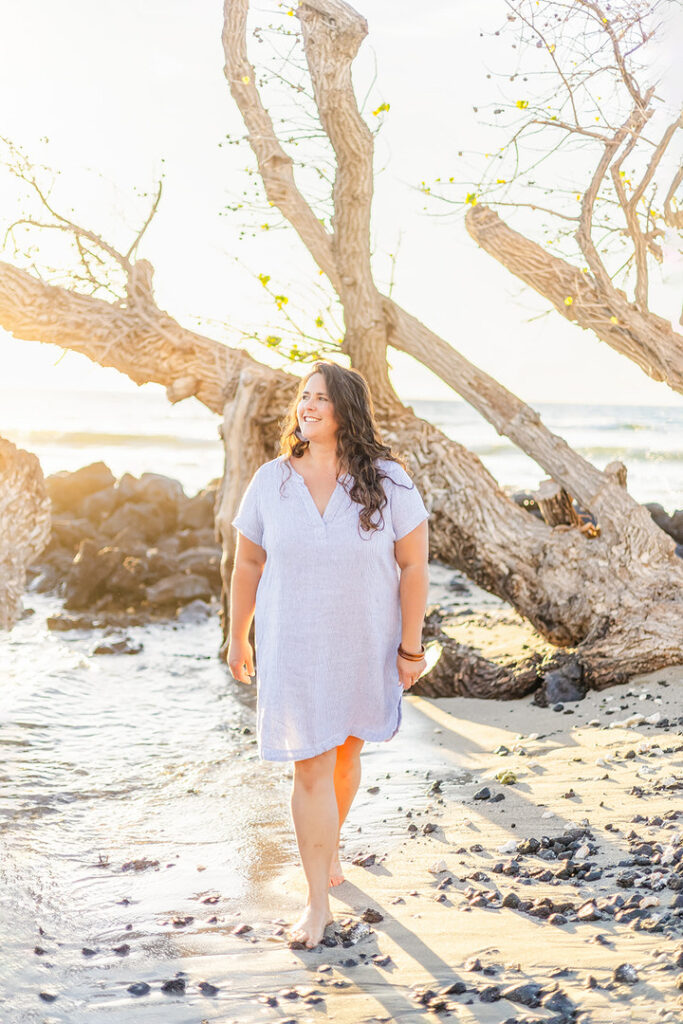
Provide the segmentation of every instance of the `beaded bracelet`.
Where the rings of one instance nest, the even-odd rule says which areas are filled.
[[[420,661],[424,658],[425,649],[424,644],[421,644],[421,650],[419,654],[409,653],[404,650],[401,644],[399,644],[398,649],[398,654],[405,659],[411,661]]]

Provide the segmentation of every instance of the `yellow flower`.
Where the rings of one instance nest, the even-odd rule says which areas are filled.
[[[248,75],[244,75],[241,80],[244,84],[248,84],[250,82],[250,78]]]
[[[614,315],[610,317],[610,322],[613,324],[618,324],[618,318]]]
[[[573,299],[571,296],[567,296],[564,300],[564,304],[567,306],[571,306],[573,303]]]

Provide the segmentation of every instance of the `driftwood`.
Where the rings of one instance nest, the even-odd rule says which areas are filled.
[[[0,437],[0,629],[9,630],[20,616],[27,569],[48,543],[50,535],[50,505],[40,464],[36,456],[14,446],[11,442]]]

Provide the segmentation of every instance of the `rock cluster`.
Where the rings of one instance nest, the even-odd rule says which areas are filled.
[[[138,478],[126,473],[118,481],[106,464],[99,462],[73,472],[59,472],[45,479],[52,506],[52,538],[38,563],[31,567],[31,589],[61,594],[66,612],[52,618],[49,624],[54,629],[80,628],[119,621],[124,614],[131,625],[174,614],[179,607],[196,600],[208,602],[221,591],[220,569],[221,549],[214,532],[214,512],[218,483],[214,482],[193,497],[188,497],[178,481],[156,473],[144,473]]]

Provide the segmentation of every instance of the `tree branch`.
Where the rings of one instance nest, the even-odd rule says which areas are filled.
[[[669,322],[650,311],[642,311],[628,301],[623,293],[614,288],[611,279],[592,280],[566,261],[550,254],[543,248],[508,226],[493,210],[478,204],[469,210],[465,221],[467,229],[475,241],[515,274],[550,301],[558,312],[586,329],[591,329],[603,341],[633,361],[654,380],[665,380],[671,388],[683,393],[683,337],[673,331]]]
[[[285,153],[276,136],[271,118],[263,106],[256,86],[254,69],[247,59],[246,32],[248,0],[224,0],[223,46],[225,58],[224,72],[232,95],[244,120],[250,144],[255,154],[269,203],[277,207],[297,232],[318,265],[328,277],[337,291],[339,287],[338,273],[332,249],[331,238],[297,188],[294,178],[292,159]]]
[[[649,101],[649,95],[642,96],[635,80],[627,69],[625,57],[621,52],[618,39],[606,13],[594,0],[576,0],[580,5],[592,11],[600,26],[609,35],[619,73],[638,110],[643,114]]]

